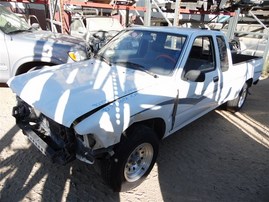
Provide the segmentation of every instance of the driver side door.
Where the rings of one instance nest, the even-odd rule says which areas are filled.
[[[219,68],[217,67],[216,54],[214,46],[214,40],[212,36],[198,36],[194,39],[185,63],[179,84],[178,91],[178,102],[177,106],[175,122],[175,126],[177,129],[181,128],[196,119],[203,115],[217,106],[218,95],[220,91],[220,87]],[[192,76],[192,78],[187,76]]]

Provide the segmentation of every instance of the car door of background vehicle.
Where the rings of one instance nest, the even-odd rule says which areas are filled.
[[[8,70],[9,64],[9,58],[8,53],[5,42],[5,35],[1,30],[0,33],[0,64],[0,83],[5,82],[9,77],[9,68]]]
[[[218,102],[218,97],[220,90],[219,68],[217,66],[216,56],[216,52],[214,44],[214,40],[212,36],[197,36],[193,41],[193,43],[189,51],[189,53],[182,72],[181,78],[179,82],[178,93],[178,102],[177,107],[174,127],[178,129],[189,123],[199,117],[216,107]],[[199,70],[205,74],[205,80],[202,82],[197,82],[191,81],[186,79],[185,74],[191,70]]]

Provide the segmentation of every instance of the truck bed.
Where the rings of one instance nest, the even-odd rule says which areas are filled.
[[[238,54],[234,53],[233,52],[232,57],[233,66],[235,66],[238,68],[243,68],[247,66],[248,67],[248,71],[251,68],[253,68],[253,70],[249,72],[252,72],[252,74],[248,75],[249,78],[253,78],[252,80],[255,85],[258,81],[262,71],[263,67],[263,59],[262,57],[246,55],[242,54]],[[247,65],[246,64],[247,62]]]
[[[243,62],[244,62],[255,59],[261,59],[261,57],[255,56],[253,56],[241,54],[232,53],[232,58],[233,64],[237,64]]]

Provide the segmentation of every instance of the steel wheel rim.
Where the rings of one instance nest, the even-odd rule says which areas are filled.
[[[240,96],[238,104],[238,106],[240,109],[245,101],[247,94],[247,88],[244,88],[243,91]]]
[[[154,152],[153,149],[152,145],[148,143],[144,143],[142,144],[141,144],[133,150],[133,151],[128,158],[126,164],[125,163],[124,173],[125,179],[129,182],[133,182],[141,178],[147,171],[151,164],[153,157]]]

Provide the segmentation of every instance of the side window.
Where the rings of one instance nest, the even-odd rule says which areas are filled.
[[[228,61],[227,48],[224,37],[222,36],[217,36],[217,41],[220,57],[220,64],[222,72],[227,71],[229,67]]]
[[[208,36],[203,36],[201,37],[197,37],[192,45],[187,61],[184,67],[185,72],[189,71],[190,70],[200,70],[204,72],[214,71],[215,67],[215,58],[213,42],[212,37]]]

